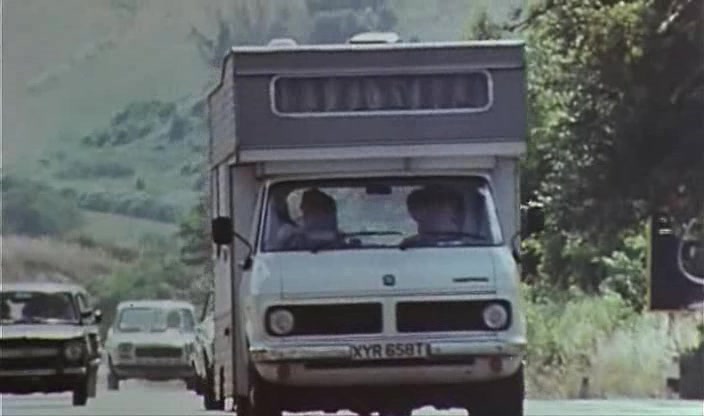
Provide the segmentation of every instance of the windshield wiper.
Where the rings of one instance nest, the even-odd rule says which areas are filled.
[[[402,233],[398,231],[385,231],[381,230],[383,231],[360,231],[356,232],[344,233],[342,235],[343,237],[364,236],[390,235],[402,235]]]
[[[324,241],[318,244],[313,246],[310,250],[311,253],[316,253],[321,250],[335,247],[336,245],[342,243],[340,241],[350,237],[359,236],[366,236],[389,235],[402,235],[402,233],[398,231],[389,231],[383,230],[375,231],[361,231],[345,233],[341,233],[339,239]]]
[[[426,232],[422,234],[429,236],[443,236],[460,238],[469,238],[485,240],[485,236],[479,234],[457,231],[438,231],[434,232]],[[398,247],[399,249],[404,250],[411,247],[419,247],[436,246],[428,243],[436,243],[434,242],[428,242],[421,240],[421,237],[417,236],[415,238],[406,240],[400,243]]]

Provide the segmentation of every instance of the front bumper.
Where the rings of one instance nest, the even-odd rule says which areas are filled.
[[[353,343],[340,343],[338,344],[310,345],[285,345],[269,346],[261,344],[251,346],[249,350],[251,360],[256,363],[268,363],[325,360],[335,359],[352,361],[353,353]],[[428,360],[469,356],[524,356],[526,349],[526,341],[521,339],[512,340],[483,340],[461,341],[445,341],[441,340],[429,342],[429,351]]]
[[[274,346],[254,345],[250,347],[250,357],[258,373],[269,382],[297,386],[395,385],[412,384],[444,384],[491,381],[510,376],[520,369],[527,345],[523,339],[502,340],[498,339],[477,340],[429,340],[426,357],[406,359],[354,360],[353,343],[344,343],[321,345],[280,345]]]
[[[85,382],[90,367],[69,367],[67,368],[46,368],[24,369],[4,369],[0,370],[0,392],[4,393],[23,394],[28,394],[40,392],[49,393],[71,391],[78,385]]]
[[[184,363],[174,364],[166,364],[152,363],[148,364],[140,363],[121,363],[113,366],[110,370],[121,379],[128,379],[132,378],[154,380],[166,380],[190,378],[195,376],[193,368],[189,365]]]

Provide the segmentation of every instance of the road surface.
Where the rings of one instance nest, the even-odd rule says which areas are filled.
[[[17,396],[5,395],[1,396],[3,416],[69,416],[89,415],[93,416],[140,415],[233,415],[225,412],[207,412],[202,410],[200,398],[193,393],[185,390],[185,385],[180,382],[154,383],[135,381],[122,382],[120,391],[107,391],[103,383],[99,384],[97,398],[90,399],[86,407],[72,407],[70,394],[38,395]],[[697,402],[670,400],[655,401],[621,400],[597,401],[531,401],[526,404],[526,416],[704,416],[703,404]],[[467,415],[463,410],[437,411],[431,408],[415,410],[414,416],[454,416]],[[354,413],[340,412],[340,416]]]

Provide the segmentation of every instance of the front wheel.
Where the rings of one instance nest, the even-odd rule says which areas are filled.
[[[486,390],[482,390],[482,398],[469,409],[470,416],[524,416],[524,410],[525,386],[524,379],[524,368],[522,364],[518,371],[509,377],[492,382],[486,386]]]
[[[108,390],[115,391],[119,390],[119,386],[120,382],[118,377],[111,371],[110,371],[107,376],[107,384]]]
[[[189,377],[184,380],[186,385],[186,389],[189,391],[192,391],[196,390],[197,380],[196,376],[192,376],[194,377]]]
[[[282,411],[278,400],[279,396],[270,383],[267,382],[257,375],[255,371],[252,371],[250,387],[246,410],[249,412],[249,416],[282,416]],[[238,409],[238,416],[240,414]]]
[[[203,396],[203,405],[206,410],[224,410],[224,400],[218,400],[215,393],[214,379],[214,375],[213,373],[214,369],[206,368],[206,377],[204,381],[202,386]]]
[[[72,398],[72,402],[73,406],[85,406],[87,402],[88,398],[89,389],[88,388],[88,380],[84,379],[79,382],[73,391]]]

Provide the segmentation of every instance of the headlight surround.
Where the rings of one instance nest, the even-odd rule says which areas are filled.
[[[491,302],[485,306],[482,313],[483,321],[487,327],[493,330],[497,330],[502,329],[508,324],[509,316],[509,312],[507,308],[503,304],[495,302]]]
[[[80,341],[71,341],[66,343],[64,347],[64,355],[67,360],[72,361],[78,361],[82,359],[84,355],[85,351],[85,346],[84,342]]]
[[[117,347],[118,355],[122,357],[131,357],[133,353],[134,346],[130,343],[119,343]]]
[[[293,313],[287,309],[281,308],[270,309],[267,315],[267,325],[269,332],[274,335],[283,336],[290,334],[294,329],[295,325],[295,321]]]

